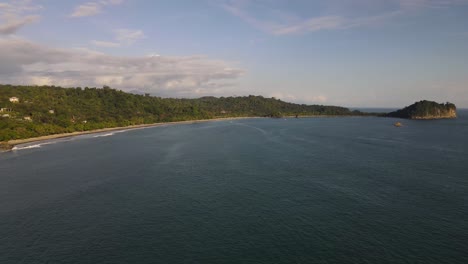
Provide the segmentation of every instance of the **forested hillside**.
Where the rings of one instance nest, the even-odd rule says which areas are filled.
[[[422,100],[404,108],[397,111],[386,114],[387,117],[394,117],[412,119],[432,119],[453,118],[457,118],[456,107],[454,104],[448,102],[444,104],[440,104],[432,101]]]
[[[357,111],[351,111],[347,108],[331,106],[291,104],[277,99],[258,96],[234,97],[205,97],[197,99],[183,99],[163,98],[146,95],[131,94],[105,87],[101,88],[64,88],[52,86],[24,86],[0,85],[0,141],[61,133],[90,130],[102,128],[187,120],[206,119],[221,117],[256,116],[260,117],[265,116],[273,117],[303,115],[362,115]]]

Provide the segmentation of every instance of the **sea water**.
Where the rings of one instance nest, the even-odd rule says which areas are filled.
[[[0,263],[468,263],[468,111],[461,110],[459,119],[418,121],[371,117],[325,118],[250,119],[164,126],[100,135],[91,135],[20,146],[14,151],[0,154]],[[403,127],[392,126],[397,121],[403,122]]]

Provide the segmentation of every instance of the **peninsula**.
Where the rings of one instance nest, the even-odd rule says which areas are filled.
[[[387,117],[392,117],[410,119],[451,119],[457,117],[456,106],[451,103],[440,104],[432,101],[422,100],[404,108],[397,111],[383,115]]]

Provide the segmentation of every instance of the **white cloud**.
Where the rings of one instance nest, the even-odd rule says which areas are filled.
[[[72,14],[70,14],[70,17],[75,17],[73,18],[92,16],[96,15],[102,12],[102,9],[107,6],[112,5],[118,5],[124,2],[122,1],[124,0],[102,0],[100,1],[88,2],[80,5],[76,7]]]
[[[86,49],[62,49],[46,47],[26,40],[15,38],[0,39],[0,83],[27,84],[51,84],[65,86],[99,86],[108,85],[112,87],[130,91],[137,90],[167,96],[197,96],[203,94],[218,94],[225,88],[230,86],[228,82],[236,79],[244,73],[241,69],[233,68],[225,61],[209,59],[203,56],[176,57],[158,56],[124,57],[109,55]]]
[[[15,33],[21,28],[26,25],[34,23],[40,20],[40,16],[32,13],[42,9],[42,7],[38,5],[34,5],[30,0],[15,0],[5,3],[0,3],[0,35],[10,35]]]
[[[162,55],[154,53],[151,53],[146,56],[151,57],[159,57]]]

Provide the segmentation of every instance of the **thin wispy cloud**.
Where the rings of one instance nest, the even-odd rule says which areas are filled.
[[[106,48],[116,48],[121,46],[121,43],[108,41],[102,41],[94,40],[90,42],[92,43],[91,44],[95,45],[94,46]]]
[[[256,28],[266,33],[274,35],[279,35],[300,34],[325,30],[340,30],[361,27],[378,25],[386,21],[413,11],[428,8],[444,8],[459,5],[468,4],[468,0],[377,0],[373,1],[361,0],[352,0],[346,1],[347,4],[354,3],[358,6],[364,8],[368,6],[380,11],[364,15],[354,15],[344,11],[326,12],[330,10],[324,10],[322,15],[317,15],[308,17],[299,15],[287,10],[277,10],[271,4],[274,2],[269,1],[229,0],[220,5],[228,12]],[[323,4],[323,6],[330,6],[337,5],[341,7],[344,6],[342,1],[331,0]],[[281,2],[280,0],[273,3]]]
[[[132,45],[133,44],[138,41],[143,39],[146,38],[146,37],[143,31],[141,30],[122,29],[118,29],[114,31],[115,37],[116,38],[112,41],[103,41],[95,40],[91,41],[92,44],[99,47],[108,48],[113,48]]]
[[[42,6],[34,4],[29,0],[17,0],[8,2],[0,3],[0,35],[9,35],[14,34],[21,28],[29,24],[35,23],[39,21],[41,17],[37,13],[42,7]]]
[[[76,7],[72,14],[70,14],[70,17],[75,17],[73,18],[92,16],[96,15],[102,12],[102,11],[106,6],[119,5],[123,3],[123,0],[100,0],[102,1],[97,1],[89,2],[82,4]]]
[[[170,96],[198,96],[202,94],[215,94],[230,86],[229,82],[238,78],[243,74],[243,70],[234,67],[228,62],[210,59],[203,56],[172,57],[166,56],[153,56],[131,57],[115,56],[84,49],[63,49],[48,47],[22,39],[14,38],[0,39],[0,78],[3,83],[43,85],[80,86],[98,86],[109,85],[115,88],[138,91]]]
[[[278,35],[283,35],[296,33],[309,32],[313,32],[322,30],[333,29],[337,29],[344,28],[348,24],[346,20],[342,17],[338,16],[323,16],[319,17],[313,18],[294,24],[290,25],[281,25],[272,30],[271,33]]]
[[[450,7],[456,5],[461,5],[468,4],[468,0],[399,0],[400,4],[402,8],[443,8]]]
[[[116,35],[116,40],[117,40],[121,43],[129,45],[130,44],[132,44],[139,40],[143,39],[146,37],[142,30],[121,29],[120,29],[119,29],[115,31]]]

